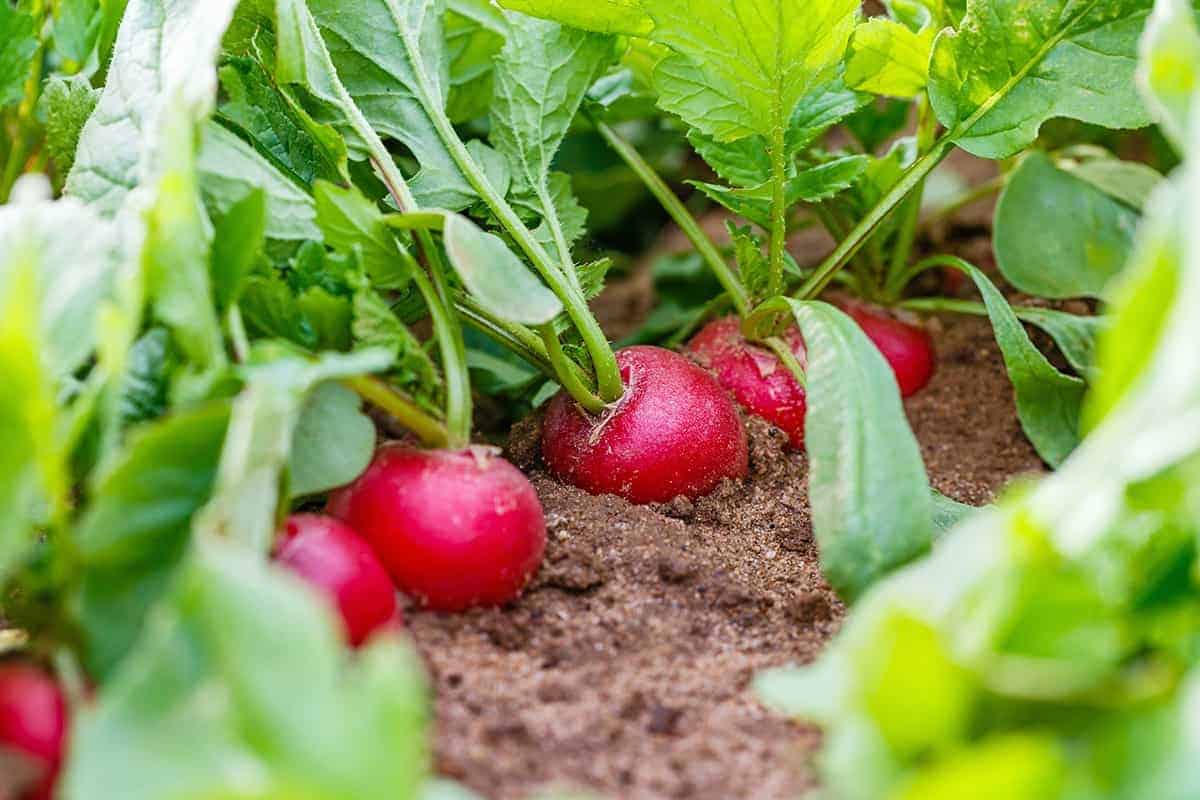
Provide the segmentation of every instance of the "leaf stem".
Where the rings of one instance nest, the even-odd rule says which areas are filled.
[[[446,448],[450,441],[449,432],[444,424],[429,414],[403,392],[374,376],[358,376],[344,380],[345,385],[356,392],[359,396],[383,410],[418,437],[425,446],[432,448]]]
[[[974,203],[1002,190],[1007,183],[1008,173],[1004,173],[970,188],[941,208],[929,215],[922,223],[921,228],[927,228],[938,222],[948,218],[960,210]]]
[[[764,343],[771,349],[793,376],[802,389],[807,389],[806,374],[805,370],[786,341],[779,336],[772,336],[765,339]]]
[[[863,246],[878,227],[896,208],[932,171],[949,153],[953,145],[952,136],[946,134],[932,145],[930,151],[915,162],[898,181],[823,262],[800,288],[795,296],[801,299],[813,299],[825,288],[833,277]]]
[[[460,293],[455,296],[455,310],[463,320],[545,373],[550,377],[557,380],[558,376],[552,365],[542,340],[539,335],[525,326],[503,320],[497,317],[476,302],[469,294]],[[582,374],[582,370],[576,365],[577,374]]]
[[[784,268],[784,255],[787,237],[787,173],[786,130],[781,120],[775,125],[770,146],[770,155],[772,175],[772,212],[769,251],[769,278],[767,294],[772,297],[783,291]]]
[[[557,332],[551,322],[538,328],[550,360],[563,387],[581,407],[591,414],[598,414],[604,411],[607,404],[587,387],[575,370],[569,368],[574,362],[563,352]]]
[[[919,224],[925,183],[923,178],[915,186],[903,204],[897,238],[884,282],[884,300],[890,303],[898,299],[888,291],[892,283],[891,277],[906,267],[911,257]],[[933,114],[927,96],[923,94],[918,101],[917,144],[918,155],[924,155],[932,145],[936,134],[937,120]]]
[[[732,270],[712,240],[704,231],[695,218],[657,172],[630,143],[623,139],[611,126],[588,113],[588,117],[602,137],[643,182],[679,227],[708,265],[730,298],[741,317],[750,311],[749,297],[737,274]]]

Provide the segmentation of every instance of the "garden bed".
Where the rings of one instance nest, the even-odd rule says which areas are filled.
[[[682,797],[706,800],[794,798],[816,779],[808,758],[820,741],[817,731],[766,711],[747,687],[760,669],[812,659],[837,630],[844,608],[821,577],[809,519],[805,456],[784,450],[782,434],[760,421],[750,420],[751,477],[697,502],[638,508],[616,497],[593,497],[544,475],[537,458],[538,421],[520,424],[510,443],[511,458],[530,473],[545,508],[550,535],[545,565],[522,599],[508,608],[456,615],[410,612],[410,630],[429,664],[437,687],[436,767],[493,800],[517,799],[542,786],[584,786],[624,800]],[[975,505],[985,503],[1014,476],[1043,469],[1016,420],[1011,388],[986,319],[944,317],[938,321],[939,372],[930,386],[905,404],[935,487],[952,498]]]

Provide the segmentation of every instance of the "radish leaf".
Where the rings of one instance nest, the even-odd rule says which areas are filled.
[[[942,31],[935,43],[930,70],[929,93],[934,111],[957,145],[980,157],[999,159],[1013,155],[1033,143],[1043,122],[1054,117],[1068,117],[1111,128],[1138,128],[1151,122],[1134,84],[1138,38],[1152,4],[1149,0],[1050,0],[1044,3],[1027,0],[968,0],[966,15],[957,30]]]
[[[370,463],[376,441],[374,422],[361,411],[361,402],[355,393],[336,383],[323,383],[313,391],[306,402],[296,427],[288,463],[289,493],[292,498],[320,493],[348,484],[360,475]]]
[[[1128,260],[1139,215],[1136,211],[1087,182],[1057,168],[1048,155],[1034,151],[1024,158],[1007,182],[995,212],[994,245],[997,261],[1005,278],[1020,291],[1047,298],[1100,297]]]
[[[23,7],[18,8],[9,3],[0,4],[0,39],[5,46],[0,52],[0,108],[16,103],[22,98],[26,81],[30,77],[33,61],[38,49],[38,40],[34,16]]]
[[[1144,100],[1151,108],[1164,130],[1179,148],[1187,143],[1198,84],[1197,77],[1200,72],[1200,33],[1193,4],[1182,0],[1157,3],[1148,21],[1142,43],[1138,77]]]
[[[935,31],[931,26],[917,33],[899,22],[877,17],[857,27],[851,41],[845,76],[847,86],[857,90],[897,97],[914,97],[924,89],[928,80],[929,62]]]

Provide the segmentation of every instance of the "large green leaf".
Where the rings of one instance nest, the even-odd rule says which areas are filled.
[[[487,116],[493,93],[493,76],[495,60],[506,39],[508,24],[502,12],[487,0],[448,0],[448,10],[444,19],[446,48],[449,61],[449,73],[450,87],[446,111],[451,121],[462,122]]]
[[[507,40],[496,62],[494,79],[495,95],[491,111],[491,141],[513,172],[513,193],[528,196],[527,203],[535,208],[544,221],[560,260],[569,265],[571,244],[560,218],[550,180],[553,161],[587,91],[614,53],[611,38],[565,28],[557,24],[514,14],[509,16]]]
[[[857,598],[878,578],[927,551],[933,536],[931,492],[918,445],[908,425],[892,371],[875,346],[849,317],[825,303],[790,301],[808,350],[806,440],[809,457],[809,489],[814,529],[820,549],[822,568],[829,582],[847,599]]]
[[[198,164],[201,190],[208,206],[217,215],[223,215],[253,192],[259,190],[263,192],[267,207],[267,223],[265,231],[268,238],[293,242],[320,239],[321,232],[316,223],[317,211],[312,197],[245,142],[220,124],[211,122],[205,126]]]
[[[1048,298],[1099,297],[1128,261],[1139,216],[1135,210],[1088,183],[1057,167],[1049,156],[1039,151],[1030,153],[1008,179],[996,209],[994,229],[994,249],[1003,276],[1020,291]]]
[[[650,16],[643,0],[598,0],[592,3],[585,0],[502,0],[501,5],[524,13],[557,20],[568,26],[601,33],[645,36],[651,33],[654,27],[654,21]]]
[[[34,16],[24,7],[18,8],[7,2],[0,5],[0,42],[5,43],[0,53],[0,109],[22,99],[26,82],[30,77],[34,57],[38,49],[38,40]]]
[[[74,727],[70,759],[63,778],[62,797],[72,800],[161,800],[165,798],[265,797],[313,800],[415,800],[429,772],[425,727],[428,717],[425,684],[417,658],[391,635],[374,641],[353,660],[348,659],[328,603],[295,578],[234,543],[202,538],[194,547],[173,588],[121,668],[101,691],[97,702],[80,711]]]
[[[96,109],[81,132],[74,165],[66,183],[66,192],[94,205],[101,213],[114,214],[132,188],[156,174],[164,140],[160,130],[167,105],[181,105],[193,119],[200,119],[214,104],[216,88],[215,60],[221,39],[238,0],[129,0],[119,31],[107,80]]]
[[[917,33],[899,22],[876,17],[859,26],[854,32],[846,68],[846,83],[851,88],[876,94],[900,97],[912,97],[924,90],[928,80],[929,62],[935,31],[931,26]]]
[[[296,427],[288,467],[290,495],[296,497],[319,493],[348,484],[360,475],[367,467],[373,454],[376,438],[375,424],[361,411],[361,402],[355,393],[336,383],[326,383],[317,387],[308,398]]]
[[[1151,7],[1151,0],[968,0],[966,16],[957,30],[945,30],[937,37],[931,63],[929,93],[936,115],[960,147],[985,158],[1006,158],[1033,143],[1043,122],[1054,117],[1068,117],[1111,128],[1140,128],[1151,121],[1137,93],[1133,79],[1139,36]]]

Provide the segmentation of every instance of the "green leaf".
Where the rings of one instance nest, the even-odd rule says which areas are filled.
[[[419,341],[388,304],[367,282],[363,281],[356,288],[353,298],[353,335],[359,347],[386,348],[392,356],[390,373],[398,384],[409,389],[420,398],[436,399],[442,382],[435,366]]]
[[[40,101],[41,111],[46,120],[46,147],[55,168],[57,182],[63,181],[72,168],[82,128],[94,110],[100,95],[85,78],[79,76],[68,78],[53,76],[46,83]]]
[[[1096,357],[1095,352],[1097,339],[1108,326],[1109,320],[1104,317],[1082,316],[1051,309],[1031,307],[1013,309],[1021,321],[1035,325],[1050,335],[1067,360],[1080,376],[1090,379],[1096,374]]]
[[[157,172],[159,159],[170,156],[160,151],[165,140],[160,130],[165,110],[169,104],[181,105],[192,119],[202,118],[213,106],[216,88],[215,61],[221,39],[238,0],[129,0],[108,70],[108,78],[96,108],[81,132],[75,162],[66,182],[66,193],[94,205],[103,214],[116,214],[131,189]]]
[[[899,22],[877,17],[857,26],[850,44],[850,52],[846,67],[845,80],[849,88],[881,95],[910,98],[923,91],[928,81],[929,64],[935,30],[929,27],[924,32],[915,32]]]
[[[801,170],[787,181],[785,189],[785,203],[789,207],[799,202],[816,202],[827,199],[848,188],[863,174],[871,161],[867,156],[853,155],[839,158]],[[773,190],[770,182],[752,188],[732,189],[718,185],[699,182],[690,182],[711,199],[764,229],[769,229]]]
[[[290,496],[294,498],[324,492],[350,483],[366,469],[372,457],[376,440],[375,424],[361,410],[361,402],[355,393],[337,383],[324,383],[317,387],[308,398],[296,427],[288,467]]]
[[[36,306],[33,319],[38,323],[39,369],[47,369],[56,380],[74,373],[95,352],[97,321],[102,304],[113,297],[115,276],[122,258],[118,231],[89,208],[72,199],[55,202],[17,203],[0,208],[0,278],[10,270],[29,267]]]
[[[539,325],[550,322],[563,311],[562,303],[497,236],[483,231],[468,219],[459,214],[446,217],[444,233],[445,248],[450,261],[470,293],[479,303],[502,319],[522,324]]]
[[[1142,95],[1151,112],[1177,147],[1182,149],[1188,140],[1197,86],[1197,76],[1200,72],[1200,34],[1193,5],[1184,0],[1156,3],[1143,35],[1137,76]]]
[[[0,40],[5,44],[0,53],[0,108],[17,103],[23,97],[26,80],[30,78],[34,56],[37,52],[39,44],[33,15],[23,8],[15,8],[10,2],[0,3]]]
[[[1018,416],[1026,434],[1040,456],[1051,466],[1059,466],[1078,444],[1080,437],[1080,410],[1086,387],[1081,379],[1061,374],[1033,344],[1017,317],[1003,296],[980,270],[967,265],[962,268],[974,281],[984,300],[1015,393]]]
[[[734,252],[740,279],[750,296],[757,297],[766,292],[770,278],[768,261],[764,254],[760,238],[754,235],[750,228],[738,228],[731,222],[726,223],[734,248]]]
[[[1088,183],[1060,169],[1043,152],[1031,152],[1010,176],[996,209],[994,243],[997,261],[1005,278],[1020,291],[1049,298],[1100,297],[1128,260],[1138,219],[1138,212]]]
[[[212,498],[196,519],[196,530],[232,538],[265,553],[273,540],[279,506],[283,497],[280,486],[304,406],[313,389],[322,382],[385,370],[391,362],[390,354],[380,349],[362,350],[352,354],[326,353],[313,360],[291,354],[286,348],[260,343],[248,368],[247,385],[235,400]]]
[[[527,14],[555,20],[569,26],[599,33],[645,36],[651,33],[654,27],[654,22],[644,5],[643,0],[598,0],[592,3],[581,0],[501,0],[500,4],[507,8]]]
[[[198,165],[202,193],[208,206],[217,215],[228,215],[232,209],[256,191],[261,191],[265,196],[267,211],[265,234],[269,239],[294,242],[320,238],[321,232],[316,223],[316,210],[312,197],[234,133],[214,122],[205,125]]]
[[[126,370],[120,381],[118,395],[118,413],[121,428],[158,419],[167,412],[169,404],[169,381],[172,370],[176,365],[169,334],[164,328],[153,328],[140,337],[130,349],[126,364]]]
[[[453,122],[464,122],[486,116],[493,93],[493,73],[495,60],[506,39],[508,25],[504,15],[486,0],[448,0],[448,10],[444,19],[446,48],[449,61],[450,88],[447,103],[447,114]]]
[[[930,71],[929,93],[934,111],[957,145],[976,155],[996,159],[1009,157],[1033,143],[1043,122],[1051,118],[1067,117],[1110,128],[1139,128],[1151,122],[1134,85],[1138,38],[1152,3],[1148,0],[968,0],[966,16],[957,30],[943,30],[935,42]]]
[[[187,546],[192,517],[210,496],[229,416],[228,404],[221,403],[170,416],[136,432],[118,458],[97,476],[90,495],[92,499],[78,525],[74,540],[85,571],[76,602],[85,642],[89,672],[103,681],[126,654],[141,631],[146,612],[165,589]]]
[[[159,800],[166,797],[415,800],[430,770],[425,731],[429,714],[424,681],[418,659],[392,636],[378,638],[349,660],[328,602],[294,577],[233,543],[209,539],[199,541],[172,589],[126,662],[75,721],[71,757],[62,780],[62,797],[72,800]]]
[[[402,289],[411,279],[411,257],[401,253],[395,236],[386,224],[383,213],[356,188],[346,189],[321,181],[315,187],[317,220],[327,245],[344,254],[358,253],[362,266],[379,289]]]
[[[309,0],[307,5],[325,43],[313,40],[314,31],[306,31],[303,36],[304,58],[308,60],[309,89],[319,97],[346,110],[346,100],[350,99],[377,134],[404,144],[422,167],[409,184],[419,206],[461,210],[473,203],[476,195],[439,136],[438,123],[428,109],[446,109],[449,81],[441,15],[444,8],[440,0],[355,0],[350,5],[333,0]],[[311,65],[323,60],[321,51],[325,49],[348,96],[343,97],[324,74],[314,83]],[[293,47],[280,31],[280,58]],[[298,0],[280,0],[286,6],[296,5]]]
[[[610,38],[566,28],[554,23],[514,14],[508,16],[508,38],[495,64],[495,96],[491,111],[491,142],[513,170],[513,193],[528,197],[526,204],[538,212],[561,263],[571,264],[570,245],[551,185],[551,171],[554,158],[588,89],[614,55],[613,43]]]
[[[247,139],[307,187],[319,179],[340,183],[348,183],[347,150],[344,140],[331,126],[319,123],[295,100],[274,83],[274,78],[262,61],[268,56],[256,52],[256,57],[231,58],[226,61],[220,71],[220,83],[229,99],[220,106],[219,116],[222,121],[233,126]]]
[[[1143,210],[1152,193],[1162,182],[1163,176],[1153,168],[1141,163],[1124,161],[1111,157],[1098,157],[1058,165],[1075,177],[1092,185],[1106,194],[1139,212]]]
[[[936,491],[932,491],[932,519],[936,537],[943,535],[980,509],[976,507],[961,503],[943,495]]]
[[[850,601],[859,596],[881,576],[927,551],[932,537],[931,493],[920,451],[906,419],[892,371],[875,346],[849,317],[823,302],[789,301],[806,342],[808,354],[806,439],[810,465],[809,485],[814,529],[821,553],[822,569],[833,587]]]
[[[1029,800],[1033,798],[1052,798],[1060,795],[1064,778],[1066,755],[1057,741],[1050,736],[1012,734],[995,736],[961,752],[949,756],[921,770],[904,790],[896,795],[896,800],[953,800],[987,787],[988,800]]]
[[[245,281],[263,251],[267,221],[266,195],[260,190],[254,190],[232,206],[215,224],[211,260],[212,277],[216,302],[219,310],[224,311],[237,301]]]

